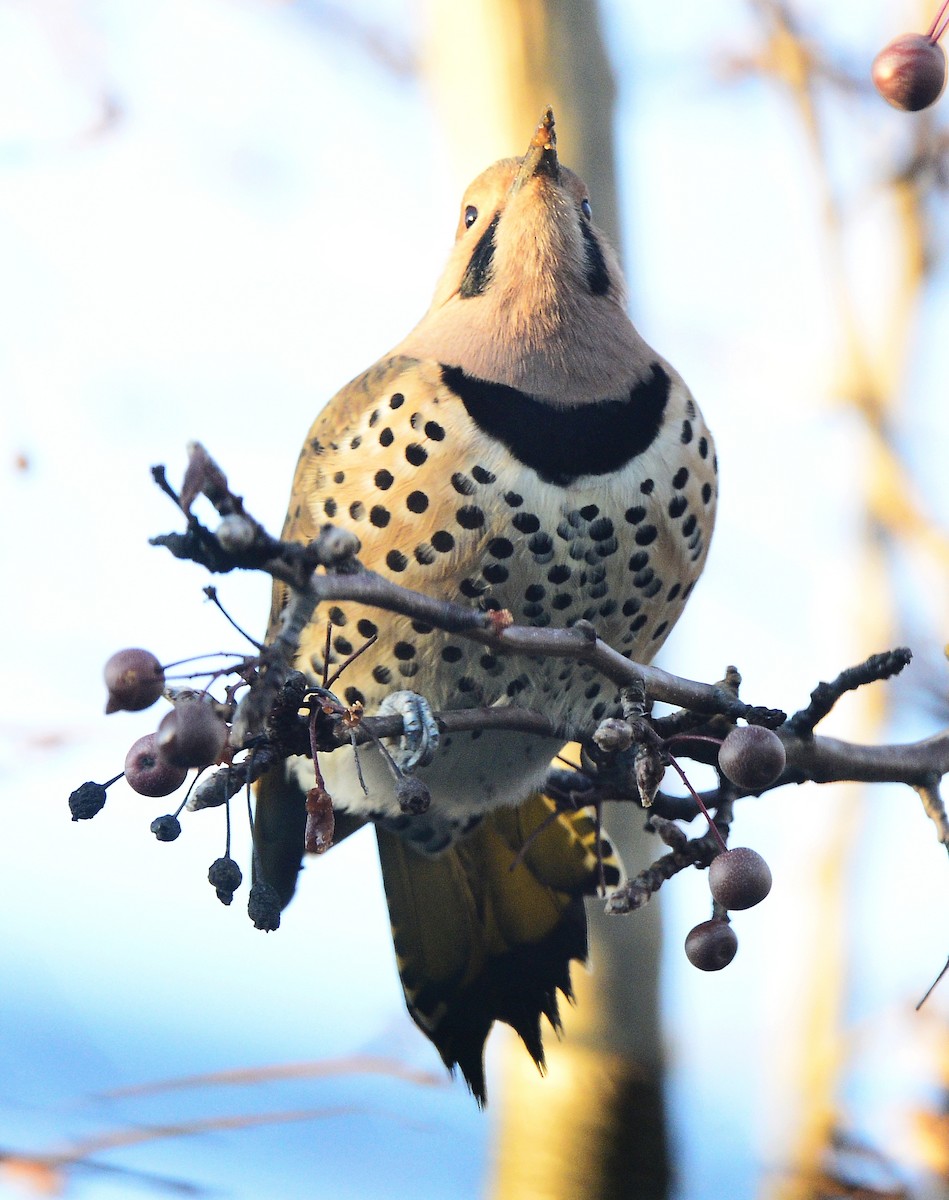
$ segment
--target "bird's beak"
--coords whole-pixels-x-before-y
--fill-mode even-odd
[[[545,175],[556,183],[560,178],[560,166],[556,148],[556,136],[552,109],[548,107],[536,129],[510,189],[510,194],[514,194],[530,180],[536,176]]]

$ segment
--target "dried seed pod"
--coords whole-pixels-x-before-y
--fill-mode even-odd
[[[234,892],[240,887],[243,878],[241,870],[235,860],[229,856],[216,859],[210,866],[208,872],[208,880],[215,889],[219,900],[226,905],[230,905],[233,899]]]
[[[409,775],[403,775],[396,783],[396,798],[402,812],[414,815],[424,813],[431,806],[431,794],[427,786],[417,777]]]
[[[155,835],[157,840],[163,842],[170,842],[176,840],[181,832],[181,826],[177,817],[172,814],[164,814],[151,822],[150,831]]]
[[[101,810],[106,801],[107,794],[105,785],[92,781],[84,783],[70,794],[68,802],[73,821],[91,819]]]

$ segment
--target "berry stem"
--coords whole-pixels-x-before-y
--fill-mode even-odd
[[[949,5],[949,0],[944,0],[938,12],[925,36],[932,44],[936,44],[942,36],[949,24],[949,18],[940,27],[940,23]]]
[[[708,822],[711,831],[718,842],[722,852],[727,852],[728,848],[721,833],[712,818],[705,804],[690,782],[685,772],[676,759],[670,753],[669,760],[671,765],[678,774]]]

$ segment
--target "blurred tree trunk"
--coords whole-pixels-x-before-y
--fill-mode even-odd
[[[547,1038],[548,1076],[542,1080],[512,1036],[505,1044],[503,1082],[492,1091],[492,1110],[498,1120],[493,1189],[495,1197],[522,1200],[602,1200],[634,1196],[641,1200],[659,1200],[667,1195],[669,1172],[662,1093],[662,1058],[658,1004],[660,929],[658,906],[651,905],[631,918],[606,918],[595,900],[588,906],[591,929],[591,972],[575,969],[576,1007],[564,1006],[565,1039]],[[588,183],[597,223],[618,243],[613,131],[614,84],[595,0],[486,0],[459,6],[429,1],[426,7],[427,48],[424,68],[444,128],[465,133],[450,139],[460,191],[471,178],[498,157],[522,154],[546,105],[554,107],[561,156]],[[610,834],[634,871],[652,860],[640,813],[625,805],[609,813]]]

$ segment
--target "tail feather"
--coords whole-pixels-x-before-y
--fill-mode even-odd
[[[551,800],[536,793],[520,806],[492,811],[470,834],[437,858],[421,854],[403,839],[384,829],[376,829],[399,969],[410,1014],[435,1045],[449,1069],[458,1066],[480,1105],[486,1102],[483,1056],[486,1038],[495,1020],[512,1025],[540,1070],[545,1069],[540,1016],[559,1028],[558,991],[571,998],[570,961],[585,961],[587,952],[586,922],[582,897],[596,890],[599,874],[594,823],[587,812],[555,813]],[[609,845],[602,843],[607,879],[618,880],[621,871]]]

